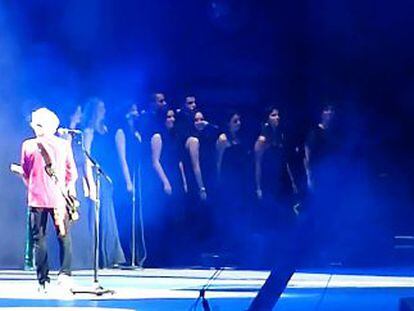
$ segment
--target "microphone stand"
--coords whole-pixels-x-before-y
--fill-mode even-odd
[[[133,218],[132,225],[133,230],[132,239],[132,267],[136,267],[142,269],[144,263],[146,259],[146,251],[144,235],[144,228],[142,210],[142,176],[141,172],[142,164],[140,160],[139,161],[136,170],[134,170],[133,181],[134,188],[133,191],[133,203],[132,207],[133,207],[132,213]],[[140,225],[141,239],[143,254],[142,258],[138,262],[138,266],[135,265],[136,259],[136,230],[135,232],[136,224],[136,190],[138,193],[138,205]],[[135,187],[137,182],[137,188]]]
[[[135,264],[136,260],[135,259],[136,253],[135,255],[136,241],[136,233],[135,229],[136,225],[136,176],[137,178],[136,173],[134,168],[133,176],[133,180],[132,201],[132,217],[131,232],[132,236],[131,238],[132,242],[131,249],[131,268],[134,269],[138,267]],[[140,184],[139,180],[137,184]]]
[[[131,270],[142,269],[142,262],[141,260],[137,266],[136,263],[136,218],[137,196],[137,186],[138,188],[138,205],[140,212],[142,208],[141,185],[141,167],[139,163],[136,170],[134,164],[133,177],[133,186],[131,204],[132,202],[132,212],[131,219],[132,217],[131,228],[131,266],[122,266],[121,269],[126,270]],[[142,226],[142,222],[140,225]],[[140,217],[141,219],[141,214]]]
[[[101,286],[98,279],[99,259],[100,229],[99,231],[100,217],[100,205],[101,201],[100,199],[101,177],[104,177],[110,184],[112,181],[108,175],[103,171],[99,164],[84,148],[82,143],[82,150],[85,156],[91,163],[96,175],[95,181],[96,187],[96,200],[94,203],[95,220],[94,223],[94,268],[93,287],[90,289],[71,289],[72,294],[93,294],[98,296],[102,296],[104,294],[109,294],[113,295],[115,292],[114,290],[106,289]]]
[[[139,214],[140,228],[140,232],[142,251],[142,259],[141,257],[138,263],[138,267],[143,268],[144,262],[145,262],[147,258],[147,254],[145,238],[144,227],[143,216],[142,195],[142,163],[140,160],[139,162],[136,173],[138,176],[138,200]],[[135,254],[135,245],[134,247],[134,256]],[[134,209],[135,211],[135,207],[134,205]],[[135,180],[134,183],[135,185]]]
[[[132,208],[131,235],[131,266],[122,266],[121,269],[126,270],[134,270],[143,268],[143,264],[146,259],[146,250],[144,236],[142,216],[142,188],[141,169],[142,165],[141,160],[141,152],[140,155],[135,154],[132,162],[132,168],[133,174],[132,179],[133,185],[131,202],[132,204]],[[137,202],[138,198],[138,205],[140,224],[141,239],[143,250],[143,258],[139,261],[137,266],[136,263],[136,238]],[[132,128],[135,137],[137,140],[133,142],[141,145],[141,140],[137,137],[135,133],[134,128]]]

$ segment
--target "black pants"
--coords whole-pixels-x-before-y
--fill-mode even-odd
[[[49,213],[52,218],[53,224],[54,209],[48,208],[37,208],[30,207],[30,229],[34,245],[36,270],[39,283],[42,284],[49,281],[48,272],[49,274],[49,270],[46,239],[47,241],[46,230]],[[59,233],[59,229],[55,224],[56,235],[57,233],[59,243],[60,264],[61,266],[59,274],[71,275],[71,259],[72,255],[71,244],[71,239],[69,231],[68,220],[65,220],[66,229],[67,233],[63,236]]]

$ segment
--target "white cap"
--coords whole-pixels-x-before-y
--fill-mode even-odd
[[[60,123],[60,121],[56,114],[52,111],[46,108],[42,107],[32,112],[31,117],[31,122],[30,124],[33,129],[37,128],[41,128],[44,132],[46,134],[54,134],[58,128]]]

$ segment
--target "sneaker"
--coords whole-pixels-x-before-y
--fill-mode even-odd
[[[46,282],[44,283],[40,283],[39,282],[37,291],[41,294],[46,294],[47,292],[47,287],[48,287]]]
[[[73,282],[72,277],[66,274],[59,274],[57,280],[57,284],[62,288],[70,291],[73,287]]]

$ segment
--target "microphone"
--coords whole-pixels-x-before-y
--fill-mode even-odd
[[[61,128],[60,127],[57,131],[60,136],[69,134],[74,135],[78,135],[82,133],[82,131],[78,129]]]

